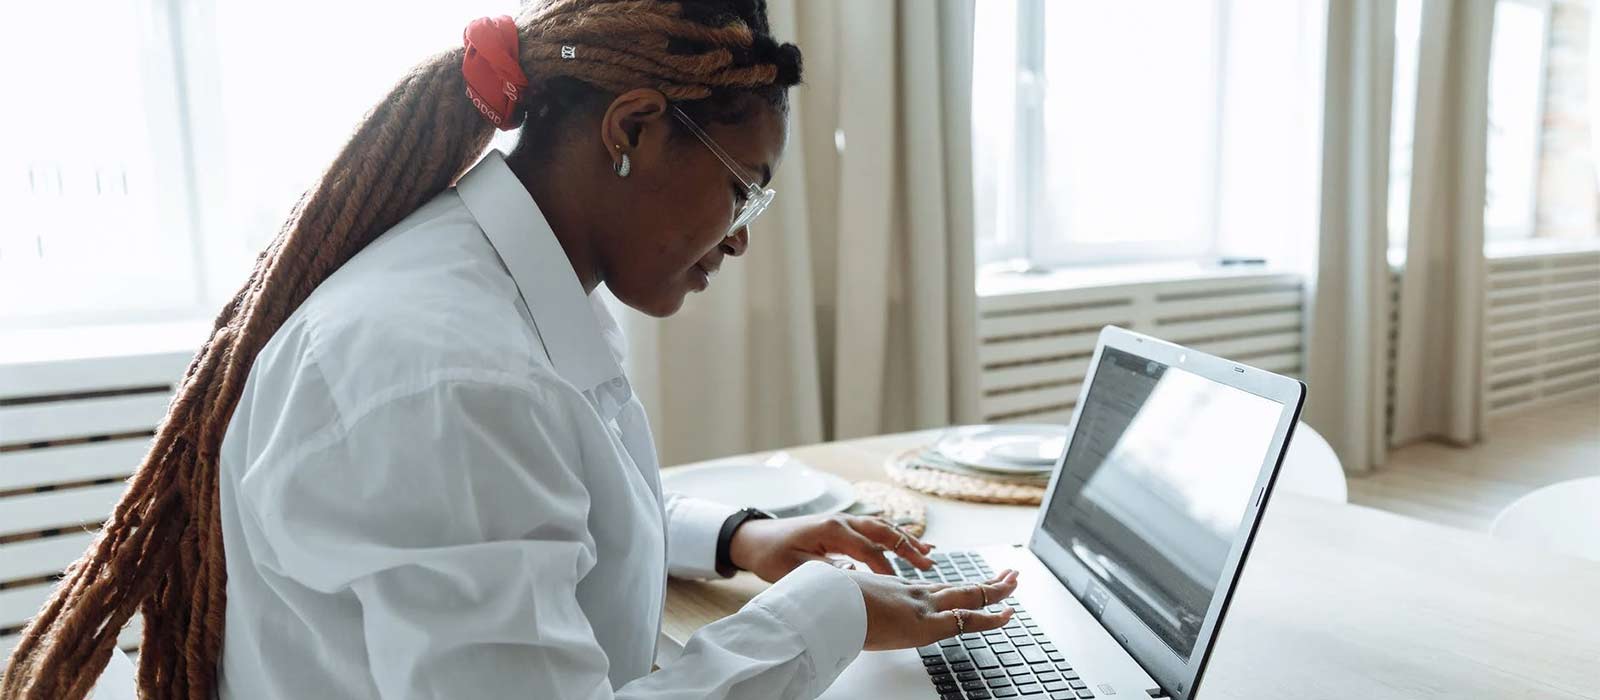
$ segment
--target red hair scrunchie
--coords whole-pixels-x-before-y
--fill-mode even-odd
[[[517,29],[512,17],[503,15],[498,17],[484,17],[472,21],[464,31],[464,54],[462,72],[465,79],[467,95],[486,119],[501,130],[515,129],[521,123],[523,114],[519,104],[528,80],[520,67]]]

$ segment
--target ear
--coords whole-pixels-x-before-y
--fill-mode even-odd
[[[668,115],[669,103],[665,95],[658,90],[646,88],[637,88],[621,94],[611,102],[601,122],[601,141],[609,151],[608,155],[614,166],[620,161],[623,153],[628,153],[637,167],[642,155],[654,155],[665,147],[669,133]]]

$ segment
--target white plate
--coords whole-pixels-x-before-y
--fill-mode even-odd
[[[804,467],[775,467],[749,462],[719,462],[698,467],[665,470],[662,477],[663,488],[668,491],[739,507],[754,507],[783,516],[842,510],[853,502],[853,490],[848,483],[832,475]]]
[[[1051,470],[1065,448],[1067,437],[1067,428],[1063,426],[1038,424],[1039,425],[975,426],[948,431],[933,447],[935,452],[953,462],[977,469],[1008,473],[1037,473]]]

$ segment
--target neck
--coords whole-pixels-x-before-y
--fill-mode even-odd
[[[557,178],[549,174],[563,170],[557,167],[531,167],[525,162],[512,163],[508,157],[508,164],[531,196],[553,231],[585,293],[590,294],[603,280],[594,244],[597,238],[584,222],[591,217],[581,211],[587,198],[579,196],[578,178]]]

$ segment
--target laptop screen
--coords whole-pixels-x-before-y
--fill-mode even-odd
[[[1189,660],[1249,502],[1284,406],[1278,402],[1110,347],[1103,349],[1042,526],[1109,591],[1127,604],[1184,661]]]

